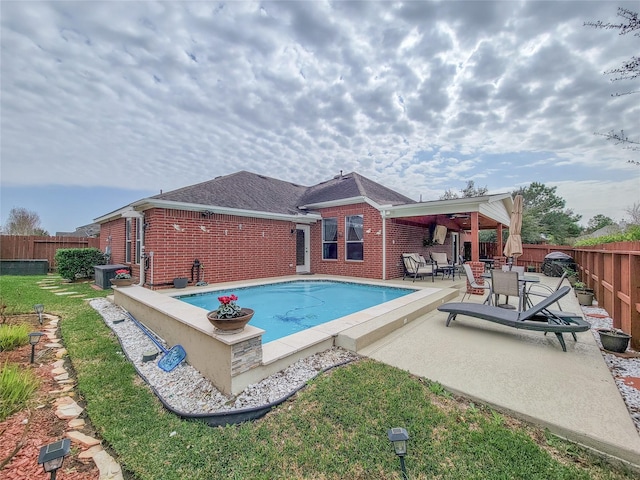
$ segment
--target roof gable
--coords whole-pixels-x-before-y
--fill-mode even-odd
[[[354,172],[344,175],[340,174],[329,180],[308,188],[300,200],[299,206],[309,205],[357,197],[365,197],[380,205],[397,205],[402,204],[415,203],[413,200],[367,178]]]

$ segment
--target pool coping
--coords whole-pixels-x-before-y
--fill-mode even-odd
[[[355,352],[388,334],[458,295],[458,289],[426,284],[401,285],[380,280],[322,275],[294,275],[285,277],[267,278],[211,284],[205,286],[155,291],[135,286],[114,288],[114,298],[117,304],[130,311],[171,345],[182,344],[187,352],[187,361],[209,378],[224,393],[237,394],[247,386],[281,370],[301,359],[326,350],[334,346],[339,346]],[[220,290],[288,282],[293,281],[332,281],[411,289],[415,292],[264,344],[261,340],[264,330],[248,324],[242,332],[229,335],[217,335],[206,317],[207,310],[184,302],[174,297]],[[176,322],[171,326],[167,325],[166,320]]]

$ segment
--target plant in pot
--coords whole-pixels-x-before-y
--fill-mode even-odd
[[[131,276],[130,270],[126,269],[120,269],[115,271],[115,275],[114,278],[110,279],[111,284],[117,286],[126,286],[131,285],[137,280]]]
[[[585,282],[576,282],[574,285],[574,290],[577,298],[580,305],[587,306],[591,306],[593,302],[594,294],[592,289],[587,289]]]
[[[576,286],[575,285],[578,281],[578,271],[577,273],[574,269],[568,268],[564,268],[564,271],[566,275],[566,277],[572,287]]]
[[[620,329],[613,328],[609,329],[598,329],[598,331],[603,348],[608,351],[619,353],[625,352],[628,346],[631,336]]]
[[[237,333],[243,330],[246,325],[254,315],[254,310],[247,308],[242,308],[236,303],[238,298],[235,294],[217,297],[220,304],[217,310],[214,310],[207,313],[207,317],[210,322],[216,328],[215,333],[220,334],[230,334]]]

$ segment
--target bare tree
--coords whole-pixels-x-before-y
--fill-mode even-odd
[[[10,235],[36,235],[47,236],[48,232],[44,231],[40,226],[40,218],[38,214],[24,208],[14,207],[9,214],[7,222],[3,229],[3,233]]]
[[[619,23],[615,23],[598,21],[594,22],[585,22],[584,25],[587,26],[609,30],[618,30],[621,36],[634,31],[633,36],[640,37],[640,22],[638,18],[638,13],[625,8],[619,7],[616,15],[622,18],[626,21]],[[621,66],[605,71],[604,74],[611,76],[611,82],[616,82],[622,80],[633,80],[640,77],[640,57],[633,56],[628,60],[623,62]],[[631,139],[621,129],[619,133],[613,130],[606,133],[595,132],[595,134],[603,136],[608,140],[612,140],[616,144],[624,145],[624,148],[636,151],[640,150],[640,141]],[[639,93],[640,90],[630,90],[630,91],[612,94],[613,97],[619,97]],[[640,166],[640,162],[635,160],[628,160],[628,162]]]
[[[630,223],[634,225],[640,225],[640,202],[636,202],[631,206],[625,209],[625,212],[629,215],[630,219]]]
[[[456,193],[450,189],[446,190],[444,194],[440,198],[440,200],[445,200],[459,198],[466,198],[471,197],[482,196],[486,195],[488,191],[487,187],[475,187],[475,184],[473,180],[469,180],[465,188],[459,191],[463,194],[460,196]]]

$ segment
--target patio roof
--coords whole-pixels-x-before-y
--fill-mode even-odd
[[[432,201],[404,205],[388,206],[383,206],[385,218],[405,218],[417,223],[427,224],[432,223],[439,217],[445,218],[456,223],[462,230],[471,229],[470,218],[472,213],[478,213],[479,229],[495,229],[499,225],[510,226],[510,214],[514,201],[509,193],[500,194]]]

